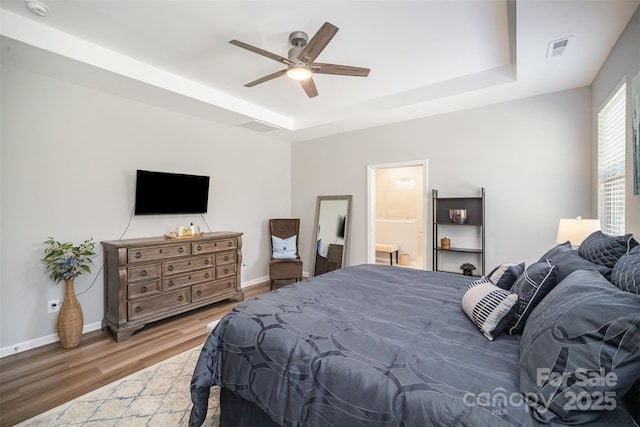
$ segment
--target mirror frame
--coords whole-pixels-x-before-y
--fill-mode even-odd
[[[345,224],[345,229],[343,241],[342,261],[341,268],[345,266],[347,262],[349,245],[350,225],[352,199],[352,195],[337,195],[333,196],[317,196],[315,219],[314,224],[312,244],[313,244],[311,254],[312,254],[310,276],[315,277],[317,250],[317,246],[319,230],[320,210],[323,201],[338,201],[343,200],[347,202]]]

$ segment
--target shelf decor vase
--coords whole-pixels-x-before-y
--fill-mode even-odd
[[[465,209],[450,209],[449,212],[449,216],[452,223],[459,224],[465,224],[467,221],[467,210]]]
[[[64,300],[57,319],[57,331],[63,348],[73,348],[79,345],[84,323],[83,320],[83,314],[81,306],[76,297],[74,289],[74,279],[64,280],[66,288]]]

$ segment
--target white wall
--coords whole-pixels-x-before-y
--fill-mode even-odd
[[[293,144],[292,153],[292,214],[301,218],[301,255],[304,262],[309,263],[311,244],[309,238],[313,224],[315,200],[317,195],[353,194],[349,265],[365,263],[367,251],[367,165],[425,159],[429,162],[429,189],[425,188],[431,210],[431,189],[438,189],[442,197],[453,196],[477,195],[481,187],[486,187],[486,241],[487,269],[507,261],[533,261],[554,244],[559,217],[591,216],[591,101],[589,87],[572,90],[474,109],[347,133]],[[431,242],[431,229],[426,226],[428,242]]]
[[[597,113],[607,100],[611,93],[622,81],[626,81],[627,99],[627,134],[625,200],[625,232],[634,234],[637,240],[640,240],[640,195],[633,195],[633,187],[632,118],[632,80],[640,71],[640,8],[638,8],[614,47],[609,56],[594,80],[592,90],[593,166],[593,192],[594,214],[597,214],[598,191],[597,180]]]
[[[248,268],[242,275],[243,283],[265,279],[268,275],[269,246],[267,219],[290,215],[290,145],[244,129],[228,127],[3,65],[0,70],[2,97],[0,106],[2,125],[1,136],[0,263],[0,349],[4,353],[18,344],[21,348],[54,340],[56,315],[47,315],[47,300],[64,297],[64,285],[57,286],[47,278],[41,260],[44,240],[50,235],[59,240],[79,242],[92,236],[96,241],[119,239],[128,225],[133,206],[136,169],[143,169],[209,175],[211,179],[209,213],[204,216],[211,229],[243,232],[243,256]],[[102,248],[98,245],[99,252],[92,274],[80,276],[76,281],[76,290],[84,310],[85,326],[99,327],[103,313]],[[134,217],[124,237],[159,236],[178,225],[193,222],[208,230],[199,216],[176,216]]]

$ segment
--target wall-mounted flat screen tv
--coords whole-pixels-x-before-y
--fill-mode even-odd
[[[165,214],[198,214],[207,213],[210,176],[205,176],[171,173],[141,170],[137,170],[135,201],[135,215]]]

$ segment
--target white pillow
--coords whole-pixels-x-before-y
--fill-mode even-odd
[[[285,239],[279,238],[275,236],[272,236],[272,246],[273,250],[272,257],[275,259],[296,259],[296,242],[298,236],[294,235],[290,237]]]
[[[463,310],[482,332],[486,338],[492,341],[506,328],[517,310],[518,296],[507,290],[502,289],[490,282],[487,278],[484,277],[471,283],[463,296],[461,303]]]

